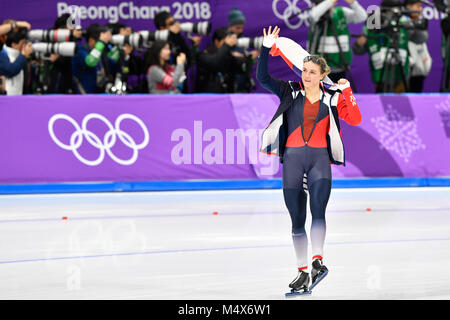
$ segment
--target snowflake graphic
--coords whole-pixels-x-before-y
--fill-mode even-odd
[[[261,138],[261,134],[263,130],[267,127],[268,123],[268,117],[265,113],[261,112],[258,108],[254,106],[244,114],[239,115],[239,122],[242,129],[246,130],[246,134],[252,139],[256,139],[258,142],[258,146],[259,148]]]
[[[246,129],[265,129],[268,124],[268,116],[264,113],[261,112],[258,108],[253,106],[249,111],[240,117],[243,123],[243,127]]]
[[[249,150],[249,157],[251,160],[253,170],[258,177],[266,179],[274,176],[278,173],[280,166],[278,157],[268,155],[258,152],[260,151],[262,134],[268,125],[271,119],[269,115],[256,106],[247,109],[245,113],[238,115],[238,121],[242,129],[246,130],[246,136],[253,141],[257,143],[257,148],[254,150]]]
[[[439,104],[435,105],[436,109],[438,109],[440,111],[450,111],[450,97],[449,97],[445,100],[440,102]]]
[[[439,104],[435,105],[435,108],[438,110],[441,117],[443,123],[442,124],[445,128],[446,129],[450,129],[450,98],[448,98],[445,100],[440,102]]]
[[[407,163],[408,163],[413,152],[417,150],[426,148],[417,132],[417,119],[413,119],[409,117],[405,117],[400,114],[394,109],[393,110],[392,105],[387,105],[387,116],[372,118],[371,120],[379,132],[381,145],[380,148],[384,148],[390,151],[394,151],[399,156]]]
[[[450,110],[449,112],[443,113],[441,113],[442,119],[444,123],[443,126],[448,127],[446,128],[450,128]]]

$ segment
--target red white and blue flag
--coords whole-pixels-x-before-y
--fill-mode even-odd
[[[301,78],[303,65],[304,58],[310,55],[301,45],[290,39],[285,37],[278,37],[275,42],[271,49],[270,54],[273,56],[281,56],[282,58],[295,73]],[[335,86],[335,84],[326,76],[322,82],[330,87]]]

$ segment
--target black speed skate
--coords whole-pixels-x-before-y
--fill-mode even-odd
[[[310,291],[321,281],[325,278],[328,273],[328,271],[327,267],[323,265],[323,263],[321,259],[315,259],[312,264],[312,272],[311,270],[312,283],[310,287],[309,286],[309,291]]]
[[[300,270],[297,276],[289,285],[290,289],[292,290],[284,295],[287,297],[298,295],[310,294],[311,292],[308,288],[310,280],[310,277],[308,273]]]

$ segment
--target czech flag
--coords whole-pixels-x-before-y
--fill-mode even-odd
[[[303,62],[304,58],[310,55],[303,47],[294,41],[288,38],[284,37],[278,37],[275,42],[271,49],[270,54],[273,56],[281,56],[282,58],[295,73],[300,77],[302,76]],[[327,75],[322,82],[328,86],[326,87],[334,87],[335,85]]]

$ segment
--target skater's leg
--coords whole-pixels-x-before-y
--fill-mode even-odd
[[[308,265],[307,251],[308,247],[308,240],[305,229],[307,196],[303,188],[303,179],[304,171],[302,163],[304,156],[304,154],[302,150],[295,148],[287,148],[284,156],[283,167],[283,194],[285,203],[290,215],[292,223],[292,237],[297,260],[297,265],[300,270],[306,270]]]
[[[313,260],[316,258],[322,259],[323,255],[323,250],[326,233],[326,223],[325,214],[327,205],[331,191],[331,167],[329,161],[328,154],[317,152],[313,167],[307,172],[308,180],[308,188],[310,199],[310,207],[312,218],[311,231],[310,233],[312,249]]]
[[[312,167],[307,173],[308,179],[308,187],[310,199],[310,206],[312,218],[311,231],[311,240],[313,260],[311,273],[312,283],[310,290],[326,276],[329,270],[322,264],[324,243],[326,232],[326,224],[325,213],[331,190],[331,166],[330,166],[328,154],[323,151],[317,150],[315,160]]]
[[[283,188],[283,192],[285,203],[289,211],[292,223],[292,235],[293,243],[297,259],[297,263],[299,270],[307,270],[308,262],[307,254],[308,240],[305,229],[306,211],[307,196],[303,189]]]
[[[323,250],[326,233],[326,225],[325,212],[331,189],[331,181],[328,179],[320,179],[313,183],[309,189],[310,197],[310,206],[312,215],[311,232],[310,231],[312,250],[313,260],[317,258],[322,259],[323,257]]]

